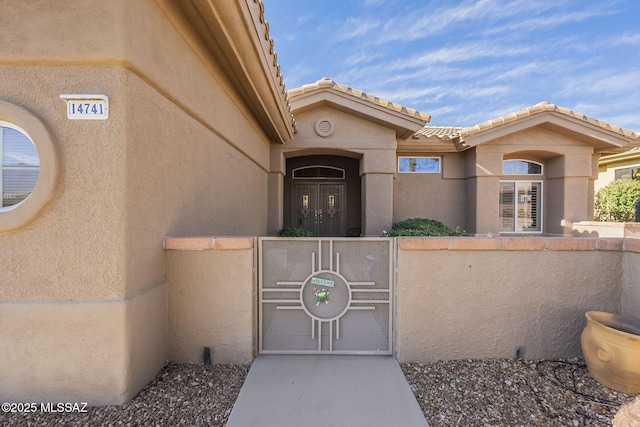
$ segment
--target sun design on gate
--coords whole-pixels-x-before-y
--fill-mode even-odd
[[[321,255],[323,251],[319,248],[318,252],[311,252],[310,273],[304,281],[276,281],[278,288],[268,289],[273,292],[292,291],[298,291],[299,295],[298,299],[285,299],[277,300],[281,305],[276,305],[276,310],[304,310],[311,320],[311,339],[318,339],[318,351],[322,351],[322,335],[323,323],[329,327],[329,351],[333,351],[333,339],[340,340],[340,320],[349,310],[376,310],[374,304],[384,303],[388,301],[389,289],[371,289],[377,284],[373,281],[349,281],[340,272],[340,252],[334,252],[335,258],[331,255],[328,269],[319,269],[316,265],[322,265]],[[366,298],[367,294],[379,294],[381,293],[387,294],[387,299]],[[354,293],[365,296],[365,298],[354,298]],[[368,257],[368,261],[373,261],[373,255]],[[275,302],[275,300],[265,300],[265,302]]]

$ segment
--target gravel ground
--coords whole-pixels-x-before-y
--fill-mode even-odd
[[[89,426],[93,427],[104,426],[224,426],[248,372],[249,366],[221,365],[169,364],[131,401],[126,405],[88,408],[86,413],[43,413],[39,411],[32,413],[0,414],[0,426]]]
[[[619,407],[633,400],[634,396],[620,393],[602,386],[589,375],[584,361],[572,360],[538,361],[506,360],[471,360],[401,365],[406,377],[431,427],[460,425],[465,426],[610,426]]]
[[[444,426],[609,426],[620,405],[632,401],[634,396],[616,392],[602,386],[590,377],[583,363],[577,360],[564,361],[468,360],[422,364],[414,363],[401,366],[431,427]],[[249,366],[221,365],[206,366],[168,364],[135,399],[125,405],[94,408],[88,408],[87,413],[0,413],[0,425],[17,426],[178,426],[224,426],[248,371]]]

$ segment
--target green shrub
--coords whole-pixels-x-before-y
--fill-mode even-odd
[[[640,180],[615,180],[598,191],[595,196],[594,211],[594,218],[599,221],[633,222],[635,219],[635,206],[636,202],[640,196]]]
[[[312,237],[313,233],[310,231],[300,228],[285,227],[277,234],[281,237]]]
[[[401,236],[463,236],[466,234],[458,229],[453,230],[438,221],[424,218],[413,218],[395,223],[389,233],[384,235],[390,237]]]

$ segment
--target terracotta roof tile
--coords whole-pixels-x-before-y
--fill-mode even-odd
[[[332,89],[355,97],[399,113],[428,122],[430,119],[430,115],[418,111],[414,109],[403,106],[350,87],[338,83],[326,77],[311,84],[303,85],[302,87],[289,90],[288,95],[290,99],[296,96],[317,90],[326,89]]]
[[[639,135],[634,132],[606,123],[576,112],[564,107],[560,107],[545,101],[535,105],[513,113],[484,122],[474,126],[461,129],[460,133],[460,137],[464,138],[466,136],[475,134],[519,119],[525,117],[544,112],[556,112],[570,117],[579,119],[588,123],[632,139],[637,139]]]
[[[436,137],[442,140],[450,140],[454,139],[458,137],[460,132],[463,128],[462,127],[444,126],[426,126],[421,129],[414,134],[417,136],[432,137]]]
[[[264,53],[271,55],[271,64],[275,72],[277,81],[280,86],[284,102],[288,111],[290,122],[295,134],[296,130],[296,123],[294,118],[284,82],[284,78],[281,72],[281,67],[278,62],[277,55],[274,49],[274,40],[270,36],[270,29],[268,21],[266,21],[264,13],[264,4],[262,0],[252,0],[259,8],[260,12],[259,21],[263,26],[262,30],[256,27],[256,31],[262,31],[262,35],[269,44],[269,51]]]

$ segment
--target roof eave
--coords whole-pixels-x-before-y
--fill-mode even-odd
[[[461,133],[464,143],[472,147],[527,129],[535,127],[541,127],[581,140],[594,146],[595,152],[610,153],[621,152],[629,149],[633,139],[617,132],[612,131],[583,120],[553,111],[547,111],[515,119],[503,124],[488,126],[482,129],[483,124],[473,128],[464,128]]]
[[[404,153],[418,153],[422,154],[437,153],[457,153],[463,150],[458,143],[457,139],[443,139],[435,137],[425,137],[423,136],[418,138],[412,138],[398,142],[397,151]]]
[[[627,150],[621,153],[617,153],[609,155],[602,156],[599,161],[599,164],[603,165],[622,161],[633,160],[640,160],[640,146],[636,146],[630,150]]]
[[[213,2],[205,0],[154,0],[160,5],[180,12],[207,48],[213,60],[222,70],[235,90],[247,106],[271,141],[284,143],[292,138],[295,132],[295,123],[292,116],[276,55],[273,49],[273,41],[269,36],[268,25],[264,18],[262,0],[242,0],[231,2]]]
[[[331,87],[325,87],[307,91],[295,90],[289,92],[289,98],[292,110],[296,114],[315,108],[321,105],[328,105],[336,109],[394,130],[398,139],[405,140],[410,138],[430,120],[430,116],[404,108],[397,110],[371,102],[367,96],[356,96],[341,90],[337,90]]]

